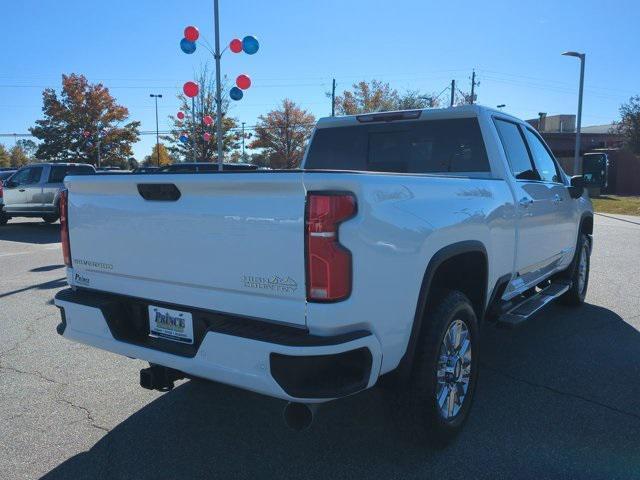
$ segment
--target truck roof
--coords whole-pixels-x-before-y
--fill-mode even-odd
[[[36,163],[32,163],[24,166],[90,166],[96,168],[91,164],[86,163],[68,162],[40,162]]]
[[[373,122],[420,120],[476,117],[482,112],[496,113],[519,121],[522,121],[500,110],[485,106],[475,104],[471,105],[465,105],[443,108],[433,108],[410,110],[405,110],[382,112],[373,112],[365,114],[352,115],[333,117],[325,117],[318,119],[317,128],[338,127],[357,125],[364,123]]]

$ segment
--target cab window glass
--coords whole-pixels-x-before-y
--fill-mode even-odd
[[[542,142],[537,135],[527,128],[525,131],[525,135],[531,151],[536,168],[541,178],[541,180],[549,182],[560,182],[560,177],[554,160]]]
[[[511,170],[516,179],[539,179],[535,172],[526,146],[519,127],[514,123],[498,119],[496,119],[495,124],[497,129]]]
[[[31,167],[29,170],[29,174],[27,179],[26,184],[36,184],[40,182],[41,175],[43,170],[43,167]]]
[[[31,167],[18,171],[11,179],[11,181],[17,184],[22,185],[36,184],[39,182],[43,167]]]

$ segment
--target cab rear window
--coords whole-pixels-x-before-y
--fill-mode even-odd
[[[405,173],[466,173],[489,172],[490,168],[484,144],[477,119],[464,119],[432,120],[386,124],[374,124],[318,129],[311,142],[305,168],[315,169],[348,170]]]

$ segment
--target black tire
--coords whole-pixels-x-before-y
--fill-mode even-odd
[[[409,388],[404,391],[401,402],[407,425],[412,435],[419,439],[425,440],[437,447],[444,447],[453,440],[461,430],[469,414],[473,401],[479,370],[479,335],[476,315],[468,298],[459,291],[446,290],[437,293],[438,301],[433,304],[423,322],[421,337],[417,346]],[[471,359],[468,363],[470,370],[467,389],[458,411],[447,418],[443,414],[437,397],[440,393],[441,399],[449,383],[439,380],[438,375],[441,350],[444,346],[445,335],[458,320],[464,323],[470,344]],[[464,378],[462,362],[459,368],[456,360],[451,377]],[[444,408],[449,407],[450,393],[446,398]]]
[[[50,214],[52,215],[46,215],[42,217],[43,221],[49,224],[55,223],[59,218],[59,216],[54,214]]]
[[[9,218],[5,212],[0,212],[0,226],[6,225],[9,219]]]
[[[572,284],[570,289],[558,299],[565,305],[578,306],[584,303],[587,291],[589,279],[590,261],[590,243],[587,235],[581,233],[577,244],[576,257],[563,277],[570,280]],[[581,272],[584,268],[584,276],[581,281]]]

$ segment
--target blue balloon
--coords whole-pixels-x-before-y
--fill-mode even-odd
[[[185,135],[183,135],[179,137],[179,140],[183,143],[187,143],[188,141],[188,137]]]
[[[233,87],[232,89],[231,87],[229,94],[230,98],[236,101],[241,100],[243,97],[243,93],[241,89],[237,87]]]
[[[183,52],[187,54],[191,54],[195,52],[196,48],[196,43],[188,40],[184,37],[180,42],[180,47]]]
[[[243,51],[247,54],[252,55],[256,53],[259,49],[259,43],[257,39],[253,36],[244,36],[242,43],[243,47]]]

